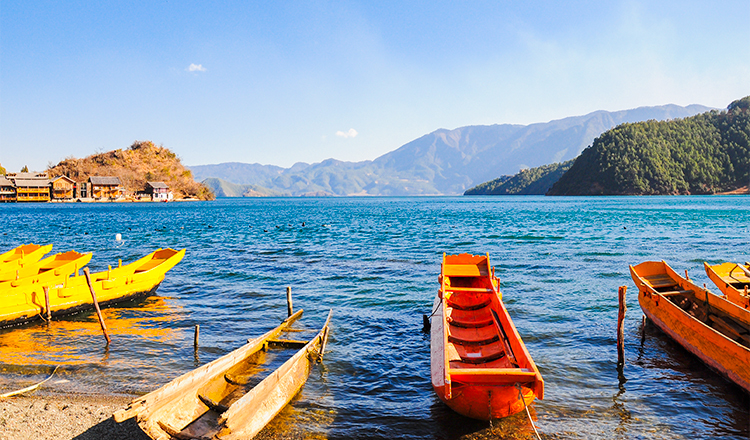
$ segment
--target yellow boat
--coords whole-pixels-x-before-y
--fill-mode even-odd
[[[309,342],[281,340],[276,339],[284,330],[301,316],[301,310],[285,320],[276,328],[259,337],[248,340],[247,344],[211,362],[181,376],[158,389],[131,402],[127,408],[115,412],[114,419],[119,423],[134,416],[143,431],[155,440],[188,439],[215,439],[230,440],[251,439],[278,414],[301,389],[309,376],[313,363],[321,358],[325,349],[332,310],[321,330]],[[279,367],[256,385],[252,387],[266,350],[275,346],[301,349]]]
[[[0,271],[0,293],[5,293],[7,290],[21,286],[35,284],[42,284],[48,286],[54,284],[82,268],[93,258],[91,253],[82,254],[75,251],[70,251],[63,253],[59,253],[34,263],[28,263],[18,267],[10,268]]]
[[[697,356],[707,365],[743,388],[746,392],[750,391],[750,312],[720,297],[682,277],[663,261],[649,261],[630,267],[631,276],[639,290],[639,302],[644,313],[655,325],[690,352]]]
[[[93,308],[93,302],[88,285],[83,275],[77,275],[55,280],[55,284],[49,285],[42,283],[26,284],[0,292],[0,327],[23,323],[35,320],[46,314],[46,301],[43,287],[49,287],[49,302],[52,316],[58,316]],[[92,274],[91,279],[100,306],[154,293],[164,279],[166,272],[176,265],[184,256],[186,250],[160,249],[132,263]]]
[[[24,264],[37,262],[52,249],[53,245],[44,245],[29,244],[19,246],[0,255],[0,271],[10,267],[19,267]]]
[[[708,276],[725,296],[730,301],[746,309],[750,309],[750,295],[748,291],[750,284],[750,266],[747,262],[743,265],[732,263],[725,263],[717,265],[710,265],[704,261],[704,267]]]

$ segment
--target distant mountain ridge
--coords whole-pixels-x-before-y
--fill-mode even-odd
[[[711,110],[711,108],[699,105],[679,106],[671,104],[657,107],[643,107],[615,112],[597,111],[584,115],[528,125],[503,124],[486,126],[468,126],[451,130],[440,129],[412,141],[371,161],[347,162],[330,159],[314,164],[298,163],[288,169],[271,165],[232,163],[193,166],[189,167],[198,181],[214,178],[240,185],[254,185],[257,195],[265,192],[289,196],[322,195],[383,195],[387,196],[463,194],[466,189],[504,175],[516,175],[520,169],[537,167],[551,163],[562,162],[575,158],[603,132],[625,122],[682,118]],[[214,180],[205,182],[218,195]]]

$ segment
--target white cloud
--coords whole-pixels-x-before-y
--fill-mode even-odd
[[[191,63],[189,67],[186,70],[190,72],[205,72],[207,69],[200,64],[197,64]]]
[[[346,138],[352,138],[357,137],[358,133],[355,129],[351,128],[349,130],[345,132],[341,131],[337,131],[335,135],[341,137]]]

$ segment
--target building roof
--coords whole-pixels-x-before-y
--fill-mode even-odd
[[[166,189],[170,188],[163,182],[149,182],[151,181],[147,182],[147,185],[154,189],[161,188]]]
[[[13,182],[8,179],[4,176],[0,176],[0,186],[13,186]]]
[[[120,181],[119,177],[105,176],[90,176],[89,181],[94,185],[117,185],[117,186],[121,185],[121,181]]]
[[[64,175],[60,175],[50,180],[50,182],[54,182],[61,179],[64,179],[71,183],[75,183],[75,181],[69,177]]]
[[[49,186],[49,180],[47,179],[41,180],[43,179],[15,179],[15,187],[36,188],[45,187]]]

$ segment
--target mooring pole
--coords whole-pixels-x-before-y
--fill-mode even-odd
[[[292,299],[291,286],[287,286],[286,288],[286,292],[288,309],[288,315],[289,317],[293,315],[293,304]]]
[[[619,306],[617,330],[617,338],[618,360],[618,365],[624,365],[624,322],[625,314],[627,309],[626,304],[626,294],[627,286],[620,286],[618,292],[619,302]]]
[[[51,320],[51,311],[50,306],[49,291],[49,287],[44,285],[43,289],[45,296],[45,304],[46,310],[47,320],[48,324]]]
[[[197,349],[199,345],[199,339],[200,327],[197,323],[195,326],[194,341],[194,348]]]
[[[90,292],[92,296],[93,302],[97,315],[99,322],[108,345],[109,345],[111,341],[104,321],[102,315],[92,283],[90,277],[89,269],[86,266],[83,270]]]

